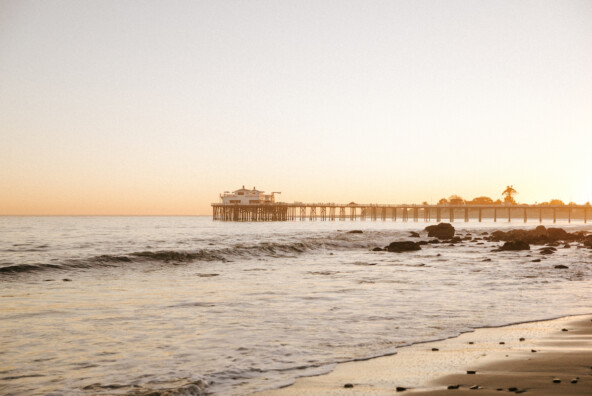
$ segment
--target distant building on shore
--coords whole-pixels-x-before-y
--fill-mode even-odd
[[[227,191],[220,195],[221,200],[223,205],[250,205],[271,204],[275,202],[274,194],[279,194],[279,192],[272,192],[271,194],[267,194],[263,191],[257,190],[254,186],[252,190],[248,189],[246,189],[244,185],[241,189],[236,190],[231,193]]]

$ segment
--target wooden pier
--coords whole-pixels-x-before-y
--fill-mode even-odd
[[[213,220],[220,221],[292,221],[296,220],[323,221],[367,220],[374,221],[399,220],[404,222],[411,221],[435,222],[448,221],[453,222],[457,219],[464,219],[465,223],[472,219],[477,219],[480,223],[484,219],[491,219],[495,222],[502,220],[512,221],[517,219],[525,221],[536,220],[540,223],[547,220],[552,220],[554,224],[559,220],[566,220],[570,223],[574,220],[580,220],[586,223],[592,211],[592,207],[584,205],[571,205],[567,206],[553,205],[540,206],[536,205],[404,205],[313,203],[281,203],[244,205],[213,203]]]

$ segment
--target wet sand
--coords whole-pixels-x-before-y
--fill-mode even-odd
[[[257,393],[261,396],[324,395],[375,395],[412,394],[426,396],[468,394],[493,395],[507,394],[556,395],[592,395],[592,314],[495,328],[484,328],[449,339],[399,348],[397,355],[378,358],[365,361],[340,364],[331,373],[315,377],[301,378],[289,387]],[[451,386],[457,389],[447,389]]]

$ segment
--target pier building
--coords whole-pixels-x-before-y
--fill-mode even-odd
[[[241,189],[236,190],[231,193],[226,191],[224,194],[220,194],[220,200],[223,205],[262,205],[272,204],[276,201],[274,195],[280,192],[273,192],[270,194],[265,194],[264,191],[259,191],[254,186],[252,190],[248,189],[243,185]]]

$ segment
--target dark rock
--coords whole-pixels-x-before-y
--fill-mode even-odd
[[[66,278],[62,279],[64,282],[70,282],[73,280]]]
[[[469,370],[465,373],[472,375],[472,374],[476,374],[476,371],[472,370]]]
[[[344,388],[352,388],[354,387],[353,384],[349,383],[348,383],[344,385]]]
[[[555,378],[551,381],[554,383],[561,383],[561,379],[557,378]]]
[[[498,248],[497,251],[515,251],[526,250],[530,250],[530,245],[526,242],[519,240],[515,240],[517,241],[509,241],[504,243],[504,245]]]
[[[536,353],[537,351],[538,350],[531,349],[532,354],[533,353]]]
[[[364,232],[361,230],[350,230],[352,231],[348,231],[347,233],[352,234],[361,234]]]
[[[518,388],[515,387],[511,387],[507,389],[509,390],[507,391],[514,392],[518,391]]]
[[[500,345],[504,345],[506,343],[502,341],[503,342],[499,342]]]
[[[430,242],[426,241],[421,241],[417,242],[419,245],[426,245]]]
[[[371,250],[373,251],[383,251],[383,249],[379,247],[376,247]]]
[[[569,233],[563,229],[561,228],[550,228],[548,229],[547,230],[547,237],[550,241],[555,242],[561,240],[563,241],[569,239]]]
[[[450,390],[456,389],[459,389],[460,385],[458,384],[454,385],[450,385],[446,388]]]
[[[400,242],[393,242],[388,245],[385,249],[387,251],[401,253],[399,252],[414,251],[421,250],[421,246],[418,243],[410,241],[404,241]]]
[[[563,327],[562,332],[566,332],[569,330],[565,328],[564,329]]]
[[[473,386],[472,386],[468,389],[473,390],[478,390],[480,388],[479,385],[475,385]]]
[[[396,387],[396,392],[402,392],[407,390],[407,388],[403,387]]]
[[[449,241],[452,243],[459,243],[463,240],[459,237],[454,237]]]
[[[434,239],[427,241],[431,244],[437,244],[441,242],[437,239]]]
[[[493,260],[490,258],[486,258],[481,261],[483,262],[489,262]]]
[[[539,253],[543,255],[547,255],[552,254],[556,252],[556,249],[552,247],[546,247],[548,248],[543,248],[539,250]]]
[[[525,341],[525,338],[522,338],[522,337],[518,340],[522,342],[523,341]]]
[[[563,265],[557,265],[553,267],[556,269],[567,269],[570,267]]]
[[[439,239],[450,239],[454,237],[455,231],[454,227],[449,223],[442,223],[426,227],[425,229],[428,233],[428,237],[435,237]]]
[[[541,262],[541,259],[535,259],[533,260],[531,261],[533,262]]]
[[[578,383],[578,379],[573,379],[569,382],[573,384],[574,384]]]
[[[567,243],[562,247],[567,248],[571,248],[571,245],[568,243]]]
[[[432,348],[432,351],[439,351],[439,349],[437,348]]]
[[[411,231],[410,233],[410,237],[418,238],[421,236],[416,232]]]

